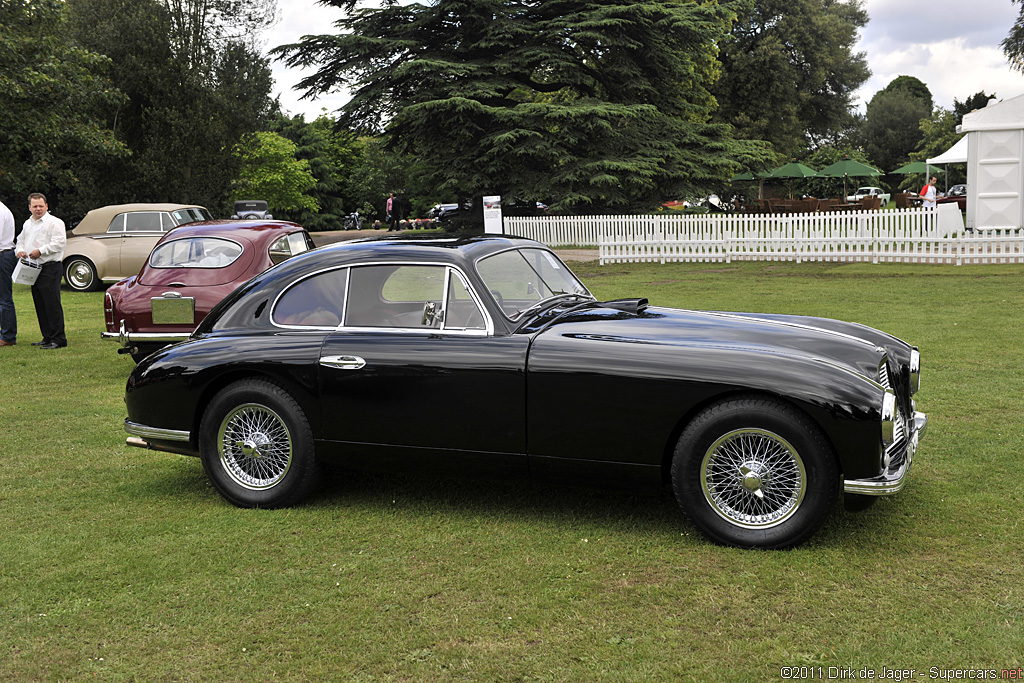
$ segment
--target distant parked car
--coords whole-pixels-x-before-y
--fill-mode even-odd
[[[967,188],[965,184],[958,184],[951,187],[945,195],[936,200],[936,204],[956,203],[961,211],[966,211],[967,193]]]
[[[428,212],[428,218],[437,219],[445,212],[454,210],[458,208],[458,203],[440,203],[434,205]]]
[[[890,193],[884,192],[881,188],[875,187],[862,187],[857,189],[856,194],[847,196],[847,201],[851,203],[858,202],[865,197],[880,197],[882,207],[889,203],[891,197]]]
[[[254,220],[261,219],[272,219],[273,217],[269,211],[267,202],[262,200],[242,200],[235,201],[233,206],[234,212],[232,219]]]
[[[63,260],[64,277],[71,289],[78,291],[97,290],[103,281],[115,282],[139,272],[156,243],[169,231],[181,225],[213,218],[208,210],[202,206],[174,204],[126,204],[106,206],[92,210],[69,232]]]
[[[140,273],[108,287],[104,303],[106,331],[101,337],[119,341],[122,353],[131,353],[136,362],[169,343],[186,339],[219,301],[250,278],[299,253],[315,248],[307,231],[295,223],[280,221],[205,221],[182,227],[167,235],[157,245]]]

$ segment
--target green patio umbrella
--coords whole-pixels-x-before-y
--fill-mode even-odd
[[[842,177],[844,182],[844,197],[847,197],[847,188],[846,181],[848,177],[878,176],[883,174],[872,167],[847,157],[832,164],[821,171],[818,175],[822,177],[830,177],[837,178]]]
[[[930,165],[923,161],[915,161],[904,165],[892,171],[891,174],[924,174],[940,172],[945,174],[945,171],[939,167],[934,165]]]
[[[773,170],[764,176],[767,178],[774,179],[788,179],[813,177],[818,175],[817,171],[810,167],[795,161],[793,161]],[[791,200],[793,195],[792,188],[792,182],[789,186]]]

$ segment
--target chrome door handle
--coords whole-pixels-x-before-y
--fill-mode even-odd
[[[325,356],[320,359],[320,364],[326,366],[346,370],[357,370],[363,368],[366,364],[365,360],[357,356]]]

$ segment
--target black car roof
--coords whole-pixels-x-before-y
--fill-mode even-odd
[[[361,261],[398,259],[407,261],[420,260],[469,264],[488,255],[512,248],[527,247],[548,248],[544,245],[529,239],[500,235],[457,236],[444,233],[421,235],[404,233],[396,236],[387,236],[343,241],[328,245],[293,258],[294,267],[316,267],[324,265],[343,265]]]

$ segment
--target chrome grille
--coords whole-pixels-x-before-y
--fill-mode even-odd
[[[887,363],[882,362],[879,369],[879,383],[886,389],[896,392],[897,396],[895,420],[894,441],[886,450],[889,462],[889,471],[898,470],[905,463],[908,441],[908,433],[907,424],[898,397],[898,392],[892,387]]]

